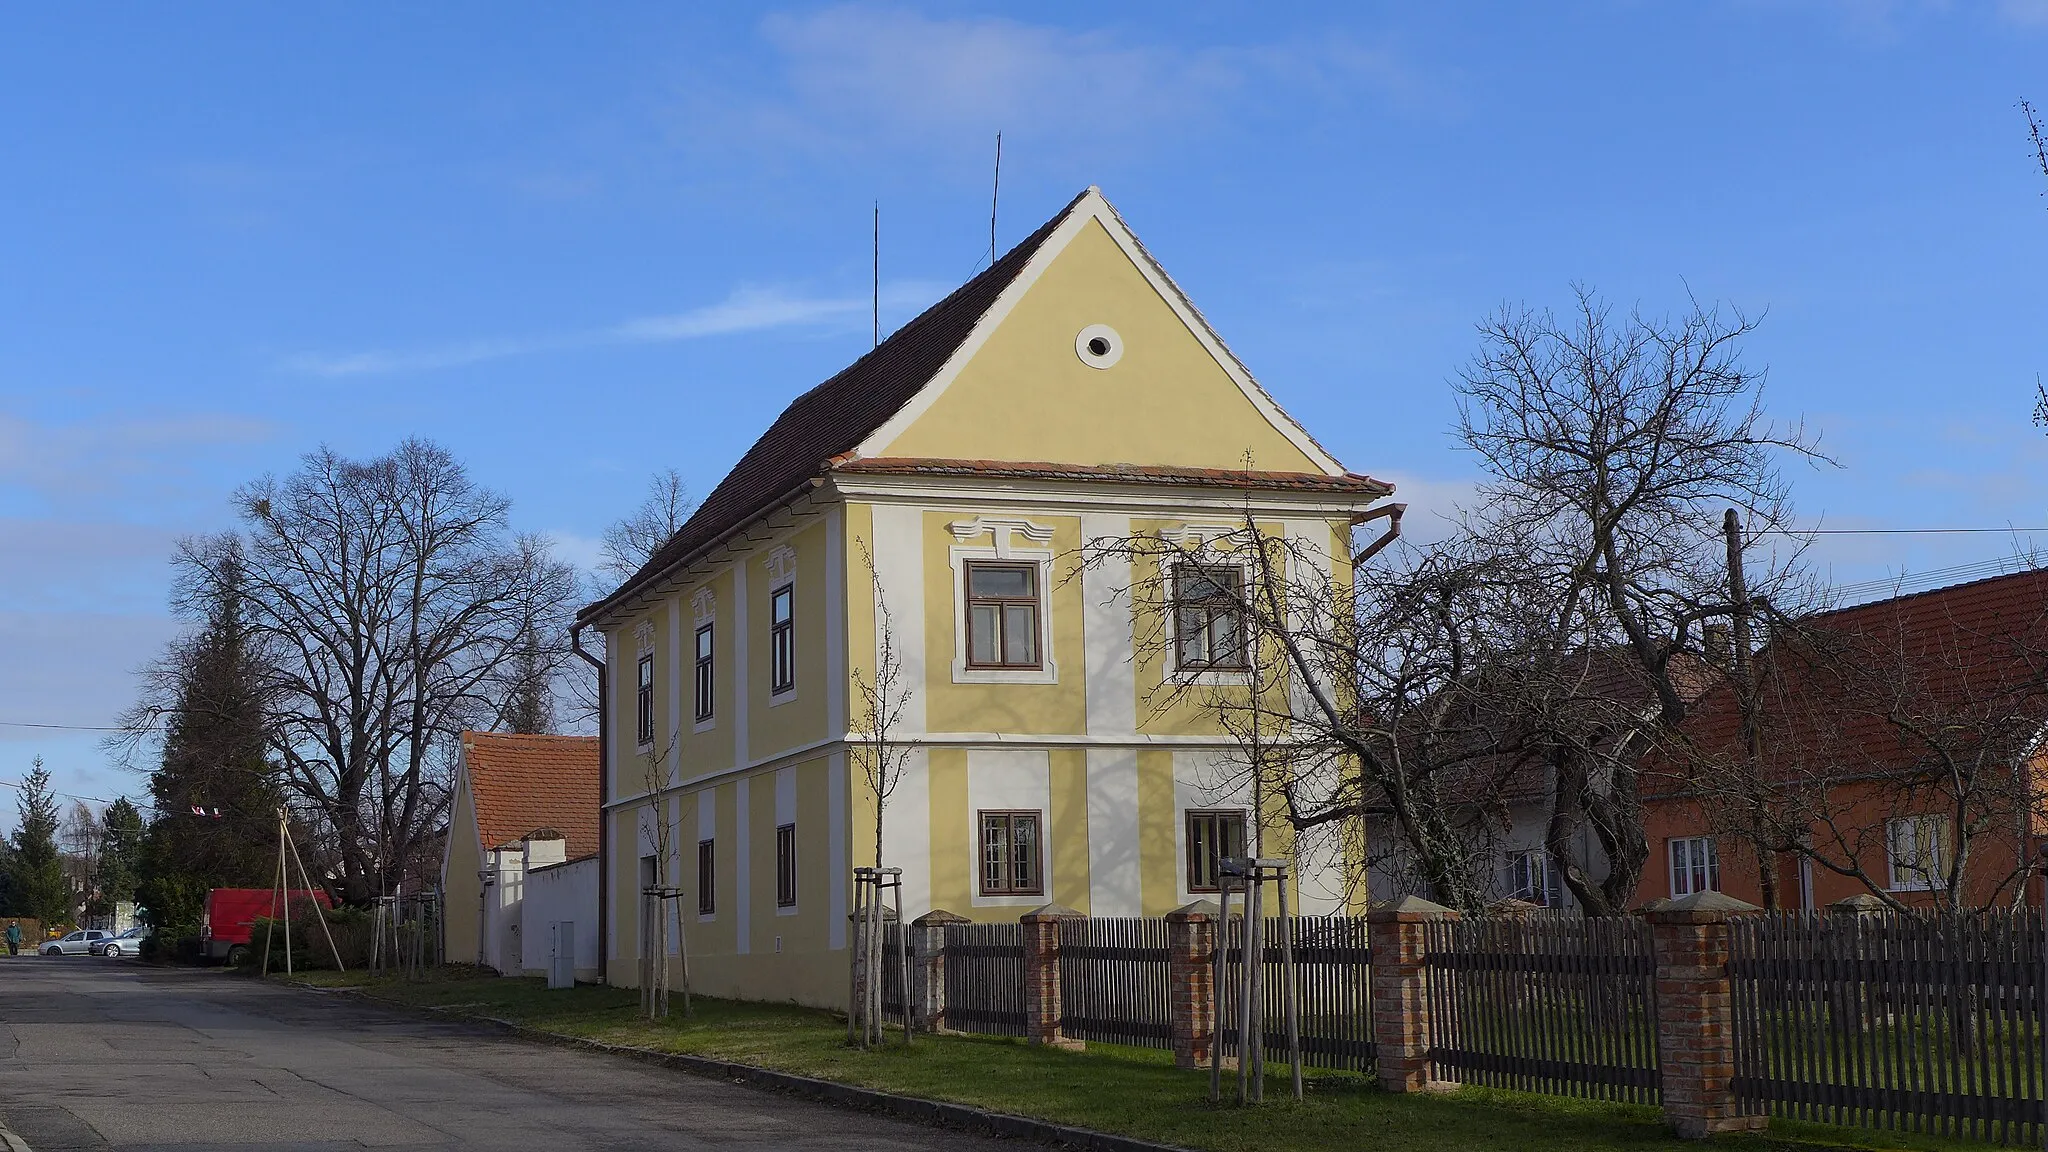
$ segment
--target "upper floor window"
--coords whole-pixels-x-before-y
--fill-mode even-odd
[[[1186,812],[1187,881],[1189,892],[1213,892],[1221,889],[1222,861],[1228,858],[1241,858],[1247,855],[1247,821],[1242,810],[1198,810]]]
[[[636,740],[641,745],[652,745],[654,738],[654,713],[653,709],[654,685],[653,656],[649,653],[640,656],[637,664],[636,707]]]
[[[1043,891],[1041,858],[1040,813],[1036,811],[983,811],[979,813],[982,869],[980,890],[982,895],[1041,895]]]
[[[795,686],[793,635],[793,586],[785,585],[771,592],[771,630],[770,641],[771,693],[778,694],[793,690]]]
[[[1509,897],[1547,907],[1561,906],[1563,900],[1562,891],[1555,863],[1545,849],[1539,848],[1510,853],[1508,860],[1507,885]]]
[[[712,719],[714,708],[713,681],[713,625],[706,624],[696,628],[695,640],[694,700],[696,721],[701,723]]]
[[[1669,841],[1671,892],[1672,897],[1680,897],[1704,891],[1720,891],[1717,847],[1712,837],[1674,838]]]
[[[1041,662],[1039,646],[1041,609],[1038,564],[1032,563],[968,561],[965,571],[967,602],[967,664],[974,668],[1040,668]]]
[[[1947,815],[1931,813],[1888,820],[1886,829],[1891,889],[1897,891],[1927,891],[1942,887],[1948,881],[1949,825]]]
[[[1249,668],[1243,613],[1244,572],[1235,566],[1182,564],[1174,572],[1173,598],[1177,668],[1186,671],[1243,671]]]

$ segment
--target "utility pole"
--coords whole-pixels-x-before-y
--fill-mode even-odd
[[[1744,572],[1744,538],[1738,510],[1732,507],[1725,510],[1723,524],[1732,612],[1729,674],[1737,697],[1750,803],[1759,807],[1749,819],[1759,826],[1765,815],[1760,809],[1768,803],[1762,778],[1761,741],[1757,693],[1752,673],[1753,653],[1751,619],[1752,606]],[[1759,881],[1765,907],[1776,911],[1781,905],[1776,854],[1758,843]]]

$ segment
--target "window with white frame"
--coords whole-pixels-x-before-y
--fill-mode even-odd
[[[1672,838],[1668,843],[1671,897],[1677,898],[1704,891],[1720,891],[1717,847],[1712,837]]]
[[[1886,830],[1891,889],[1897,891],[1929,891],[1946,884],[1950,853],[1950,837],[1948,816],[1931,813],[1897,818],[1888,821]]]
[[[695,721],[700,724],[712,720],[714,713],[714,625],[707,623],[698,627],[695,632],[695,658],[694,689]]]
[[[1563,893],[1555,862],[1544,848],[1536,848],[1509,853],[1506,880],[1507,895],[1511,898],[1546,907],[1557,907],[1563,905]]]
[[[784,585],[771,592],[771,625],[770,644],[771,694],[781,695],[795,689],[794,651],[793,586]]]
[[[1039,643],[1041,610],[1038,565],[1034,562],[971,560],[965,562],[968,667],[1000,669],[1036,669],[1042,666]]]
[[[1173,600],[1176,666],[1186,672],[1244,671],[1249,669],[1243,601],[1245,578],[1243,569],[1230,565],[1182,563],[1173,572]]]
[[[648,653],[640,656],[637,663],[636,706],[636,741],[642,747],[651,746],[654,739],[654,668],[653,655]]]

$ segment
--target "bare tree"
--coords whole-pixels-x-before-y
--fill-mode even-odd
[[[671,467],[650,477],[646,499],[631,514],[607,527],[602,534],[600,571],[620,583],[629,579],[667,543],[688,519],[694,507],[680,473]]]
[[[59,842],[63,850],[62,861],[72,905],[81,909],[81,915],[89,917],[102,914],[98,885],[104,827],[99,817],[85,801],[74,799],[66,813],[59,835]]]
[[[875,804],[873,867],[880,868],[884,863],[884,819],[888,802],[900,782],[914,749],[894,739],[914,692],[905,675],[882,582],[866,539],[856,539],[856,545],[869,577],[874,605],[875,637],[875,666],[872,674],[856,667],[852,676],[857,707],[855,741],[850,751],[862,781],[866,784]]]
[[[1592,294],[1581,289],[1571,316],[1506,310],[1482,326],[1482,350],[1453,383],[1459,399],[1458,436],[1489,472],[1469,528],[1480,541],[1506,541],[1514,562],[1547,587],[1545,633],[1527,656],[1535,676],[1554,684],[1572,682],[1584,653],[1613,652],[1625,657],[1651,701],[1640,723],[1623,723],[1610,704],[1570,694],[1552,696],[1564,708],[1536,710],[1523,742],[1549,772],[1553,796],[1546,846],[1564,882],[1585,909],[1599,915],[1622,911],[1636,888],[1650,852],[1641,828],[1638,762],[1648,747],[1674,734],[1700,690],[1696,678],[1703,625],[1741,612],[1728,587],[1722,521],[1725,504],[1740,508],[1761,563],[1751,567],[1747,599],[1790,600],[1803,578],[1791,552],[1774,555],[1756,542],[1791,527],[1788,484],[1777,468],[1780,458],[1825,461],[1803,426],[1771,423],[1762,406],[1763,375],[1743,365],[1739,345],[1755,326],[1746,316],[1698,306],[1676,319],[1616,315]],[[1606,875],[1597,878],[1579,844],[1589,831],[1605,857]]]
[[[236,493],[245,535],[185,540],[174,560],[187,593],[204,603],[232,580],[244,612],[246,641],[264,683],[270,753],[282,768],[285,787],[326,825],[346,899],[364,901],[404,873],[416,848],[445,815],[450,769],[460,730],[501,725],[509,695],[505,684],[522,641],[560,632],[574,586],[571,570],[553,559],[545,540],[508,533],[506,499],[476,485],[450,453],[426,441],[408,440],[387,456],[356,462],[325,448],[306,456],[301,470],[281,480],[266,477]]]
[[[667,880],[678,859],[677,830],[669,815],[666,795],[674,777],[669,766],[680,737],[673,732],[663,748],[642,753],[642,785],[650,801],[650,820],[642,838],[656,864],[652,885],[642,887],[642,1010],[649,1019],[667,1018],[670,1008],[671,976],[667,958],[670,951],[671,906],[679,896]],[[672,945],[679,959],[685,1017],[691,1013],[689,962],[687,940],[679,914],[673,921],[677,931]]]

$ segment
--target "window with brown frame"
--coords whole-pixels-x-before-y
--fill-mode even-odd
[[[796,827],[794,823],[778,825],[776,832],[777,908],[795,907],[797,901],[796,840]]]
[[[1191,892],[1213,892],[1220,890],[1221,862],[1224,858],[1243,857],[1247,854],[1246,817],[1242,810],[1191,810],[1186,813],[1187,888]]]
[[[983,811],[978,813],[981,839],[981,895],[1043,895],[1042,858],[1040,831],[1042,813],[1035,811]]]
[[[1181,564],[1174,571],[1175,644],[1178,668],[1187,671],[1243,671],[1249,669],[1243,606],[1244,572],[1234,566]]]
[[[703,915],[715,914],[715,843],[713,839],[702,839],[697,844],[697,863],[698,914]]]
[[[1039,571],[1036,563],[968,561],[965,566],[967,641],[967,663],[972,668],[1041,668]]]
[[[771,694],[779,694],[794,690],[793,612],[793,587],[786,585],[771,592]]]
[[[649,654],[639,657],[637,669],[636,704],[636,739],[640,745],[650,745],[654,738],[653,691],[653,656]]]
[[[697,628],[695,635],[696,650],[694,688],[696,721],[701,723],[712,719],[714,710],[713,677],[714,634],[713,625],[707,623]]]

